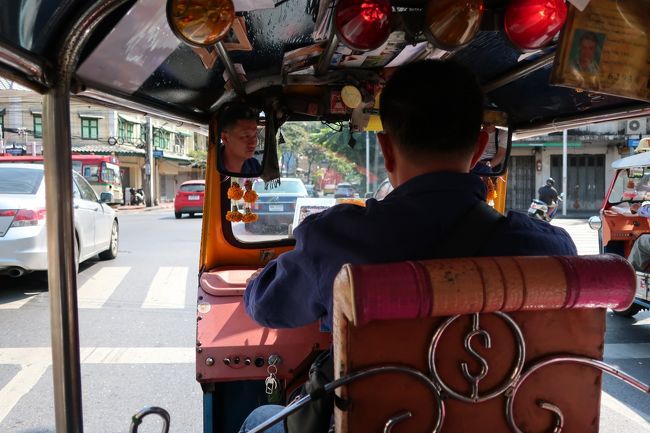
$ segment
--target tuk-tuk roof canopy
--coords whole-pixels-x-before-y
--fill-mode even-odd
[[[233,91],[224,89],[224,63],[215,49],[191,47],[180,41],[170,29],[166,19],[166,0],[126,0],[96,28],[82,53],[73,84],[73,90],[80,95],[105,103],[122,105],[144,112],[167,115],[205,125],[221,103],[236,96]],[[624,118],[647,114],[650,103],[575,90],[548,84],[553,61],[543,61],[554,55],[556,47],[554,43],[536,53],[526,55],[511,43],[500,24],[508,0],[486,0],[480,30],[470,44],[447,55],[471,67],[487,91],[487,105],[507,112],[515,130],[533,129],[537,126],[560,125],[562,121],[576,122],[580,119],[610,120],[613,112]],[[278,0],[273,8],[237,12],[236,29],[226,42],[231,63],[240,65],[246,75],[246,90],[249,94],[261,88],[285,85],[292,82],[326,85],[342,77],[348,80],[361,70],[377,72],[381,63],[353,63],[331,66],[327,72],[340,74],[334,78],[329,76],[289,75],[283,71],[283,60],[287,52],[314,44],[314,27],[320,4],[318,0]],[[93,2],[85,0],[44,0],[37,2],[7,0],[0,2],[0,74],[43,92],[51,85],[58,54],[68,31],[78,17],[90,8]],[[421,22],[426,0],[392,1],[403,22]],[[413,50],[426,41],[420,32],[402,32],[402,42],[392,58],[405,48]],[[533,72],[520,72],[530,66]]]
[[[650,151],[646,151],[648,152],[643,152],[630,156],[617,160],[612,163],[612,169],[623,169],[637,167],[641,167],[650,166]]]

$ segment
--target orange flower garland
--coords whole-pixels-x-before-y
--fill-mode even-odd
[[[246,203],[253,204],[257,201],[258,197],[257,193],[252,190],[248,190],[243,194],[243,198]]]
[[[487,197],[487,202],[489,203],[490,201],[494,202],[497,198],[498,196],[496,188],[495,181],[494,180],[490,178],[486,178],[486,183],[485,181],[488,190]]]
[[[231,186],[229,188],[227,192],[227,195],[230,200],[234,200],[237,201],[241,200],[244,194],[243,190],[239,184],[235,182],[233,182]]]
[[[249,209],[251,208],[246,208],[246,210],[242,218],[242,221],[247,224],[249,223],[256,222],[258,219],[258,215],[254,213]]]
[[[241,222],[244,216],[239,210],[236,204],[232,208],[232,210],[227,212],[226,215],[226,220],[232,222]]]
[[[258,220],[258,215],[252,212],[251,207],[258,199],[258,195],[252,188],[253,182],[249,179],[244,182],[245,191],[239,184],[235,182],[228,188],[227,195],[229,199],[233,201],[232,210],[226,213],[226,220],[232,222],[243,222],[247,224],[255,222]],[[245,203],[244,213],[242,214],[239,209],[239,205],[237,202],[243,198]]]

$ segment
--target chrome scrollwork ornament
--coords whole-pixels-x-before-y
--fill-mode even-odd
[[[500,395],[510,388],[518,379],[523,369],[525,360],[525,343],[522,331],[512,318],[501,312],[495,312],[494,314],[506,323],[512,331],[517,345],[517,358],[513,368],[503,383],[481,395],[479,388],[480,381],[486,377],[489,371],[488,361],[476,351],[472,345],[473,340],[480,337],[484,346],[489,349],[492,345],[492,340],[490,334],[480,327],[480,314],[475,312],[472,317],[472,329],[465,335],[464,346],[468,353],[477,359],[480,366],[479,374],[472,374],[469,370],[467,363],[461,363],[461,369],[464,377],[472,386],[471,395],[465,395],[458,392],[446,384],[438,372],[435,361],[436,353],[439,343],[444,333],[449,326],[461,316],[455,316],[451,317],[438,327],[432,339],[429,349],[429,371],[434,381],[448,394],[458,400],[470,403],[478,403],[489,400]]]
[[[514,403],[518,392],[522,385],[533,373],[542,368],[553,364],[566,363],[590,366],[598,369],[615,377],[645,393],[650,395],[650,386],[608,364],[601,361],[590,358],[578,356],[554,356],[542,360],[529,367],[525,371],[513,386],[511,392],[507,395],[506,410],[506,418],[512,430],[517,433],[524,433],[516,424],[514,417]],[[540,400],[536,403],[543,409],[550,411],[554,414],[555,424],[552,433],[561,433],[564,426],[564,416],[560,408],[556,405],[552,403]]]

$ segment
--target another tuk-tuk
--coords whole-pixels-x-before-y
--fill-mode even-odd
[[[203,391],[204,433],[235,433],[250,410],[267,402],[287,403],[287,397],[308,378],[312,361],[334,343],[336,380],[298,399],[282,416],[335,389],[350,405],[336,410],[336,431],[499,431],[597,431],[602,370],[649,394],[650,387],[602,362],[606,308],[627,309],[634,291],[634,277],[628,265],[618,257],[493,259],[398,263],[384,268],[344,267],[335,287],[336,326],[333,334],[320,332],[316,323],[297,329],[268,329],[248,318],[241,303],[247,279],[259,268],[295,246],[291,231],[305,216],[336,204],[336,197],[308,197],[303,184],[319,183],[321,192],[334,194],[336,184],[348,180],[368,194],[386,177],[374,135],[380,130],[378,95],[394,67],[422,59],[454,59],[474,71],[485,94],[485,110],[494,126],[508,134],[506,158],[483,174],[495,209],[504,212],[508,157],[511,141],[592,123],[650,116],[647,86],[649,1],[501,0],[258,0],[11,0],[0,2],[0,76],[44,94],[43,125],[47,212],[55,412],[57,433],[83,432],[71,161],[70,96],[210,129],[205,196],[197,280],[196,378]],[[223,117],[236,102],[256,110],[256,141],[250,172],[228,170],[220,147]],[[273,184],[266,168],[286,178],[299,179],[297,190],[274,194],[272,187],[258,192],[259,201],[252,199],[253,178],[261,177]],[[148,123],[145,147],[148,164],[142,170],[151,186],[152,132]],[[388,317],[375,308],[388,300],[409,313]],[[261,213],[293,213],[293,219],[262,225]],[[134,415],[132,431],[136,431],[143,416],[154,412],[170,422],[164,410],[153,408]],[[582,39],[594,49],[587,66],[582,66]],[[416,402],[413,414],[402,407],[408,396]],[[626,254],[629,243],[619,243],[619,253]],[[447,384],[446,371],[456,375]],[[632,225],[640,219],[622,217]],[[500,379],[487,376],[497,370]]]
[[[650,234],[649,213],[647,207],[650,203],[650,153],[643,142],[638,148],[640,152],[613,162],[611,167],[616,171],[606,195],[599,216],[592,217],[589,221],[590,228],[599,230],[599,243],[600,251],[604,253],[613,253],[625,257],[629,256],[634,244],[641,235]],[[650,274],[647,269],[637,269],[637,287],[635,301],[630,307],[616,313],[625,316],[633,316],[639,312],[650,308],[650,293],[648,285],[650,278]]]

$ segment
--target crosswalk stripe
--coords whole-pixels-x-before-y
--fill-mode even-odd
[[[184,308],[188,267],[160,267],[153,279],[146,297],[141,308]]]
[[[650,358],[650,343],[615,343],[611,344],[605,344],[604,358],[609,359],[645,359]]]
[[[78,307],[83,308],[94,309],[101,308],[119,285],[131,268],[129,267],[104,267],[83,284],[78,293]]]
[[[0,424],[4,420],[21,398],[31,390],[38,382],[49,366],[49,363],[39,362],[40,363],[30,364],[22,367],[20,371],[0,390],[0,416]]]
[[[4,302],[6,303],[0,303],[0,310],[7,309],[7,310],[12,309],[18,309],[20,308],[36,296],[34,295],[30,295],[28,296],[23,297],[25,298],[18,299],[14,301]]]
[[[80,364],[179,364],[194,363],[196,354],[194,346],[187,347],[80,347]],[[0,350],[0,365],[17,365],[26,366],[40,364],[50,365],[51,355],[51,347],[11,348],[7,347]]]

